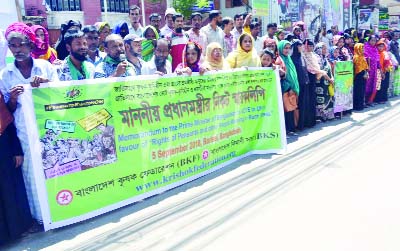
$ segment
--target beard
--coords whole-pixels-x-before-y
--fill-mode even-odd
[[[134,57],[141,57],[141,53],[138,53],[134,51],[135,50],[131,48],[129,51],[130,54]]]
[[[175,29],[176,33],[182,33],[183,29],[182,27],[178,27]]]
[[[72,50],[71,54],[73,57],[79,61],[83,62],[85,59],[86,61],[87,51],[81,54],[77,52],[73,51]]]
[[[157,68],[162,67],[164,67],[166,63],[167,57],[157,56],[155,56],[155,64]]]
[[[222,21],[217,21],[217,26],[221,27],[223,23]]]

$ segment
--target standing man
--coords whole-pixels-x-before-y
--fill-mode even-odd
[[[126,55],[128,62],[129,62],[134,66],[135,74],[138,75],[142,75],[141,71],[142,67],[145,62],[142,58],[141,60],[142,47],[141,43],[144,38],[140,37],[135,34],[128,34],[124,39]]]
[[[260,55],[263,49],[264,44],[264,40],[260,37],[258,36],[260,32],[260,23],[256,22],[252,22],[250,25],[250,30],[252,38],[253,36],[254,42],[254,48],[257,52],[258,55]]]
[[[87,42],[88,50],[88,55],[86,60],[91,63],[96,67],[99,63],[103,61],[106,56],[106,53],[99,50],[99,46],[100,42],[99,37],[99,33],[95,25],[88,25],[84,26],[82,30],[85,35],[85,36]]]
[[[69,54],[64,61],[57,69],[58,76],[60,81],[80,80],[85,79],[92,79],[94,76],[94,72],[95,68],[92,64],[86,61],[88,53],[88,48],[86,39],[85,34],[81,31],[68,31],[64,37],[64,41],[66,45],[67,50]]]
[[[231,52],[236,49],[234,46],[235,44],[234,37],[232,33],[233,29],[234,22],[232,18],[230,17],[224,17],[222,20],[222,24],[224,35],[224,40],[223,47],[222,45],[224,57],[228,57],[226,56]]]
[[[3,95],[9,109],[14,115],[14,121],[24,154],[24,161],[22,166],[22,170],[29,204],[32,216],[39,224],[43,220],[41,212],[38,193],[35,182],[33,167],[29,145],[27,128],[25,124],[25,119],[21,108],[23,99],[20,95],[24,92],[26,88],[37,87],[42,83],[54,81],[58,81],[57,72],[49,62],[41,59],[33,59],[31,54],[36,38],[34,33],[26,24],[17,22],[10,25],[5,32],[5,37],[8,43],[8,47],[15,58],[15,61],[4,68],[0,75],[0,90]]]
[[[269,23],[267,26],[267,33],[263,40],[265,40],[265,38],[268,38],[278,40],[275,38],[275,34],[277,30],[277,24],[275,23]]]
[[[223,46],[224,36],[224,34],[221,28],[217,26],[223,25],[222,24],[222,19],[221,12],[218,10],[212,10],[209,14],[209,24],[201,28],[200,31],[204,33],[205,34],[207,39],[206,44],[206,46],[212,42],[216,42]]]
[[[157,41],[154,53],[154,55],[150,61],[145,63],[143,66],[142,71],[142,75],[152,75],[154,74],[163,75],[172,73],[172,68],[171,64],[167,59],[170,51],[168,39],[162,38],[158,40]]]
[[[96,66],[94,78],[122,77],[135,76],[134,66],[126,60],[124,42],[121,36],[117,34],[111,34],[106,38],[105,43],[105,50],[107,54],[105,60]]]
[[[141,17],[140,10],[139,6],[135,5],[131,5],[129,9],[129,15],[130,23],[128,27],[129,29],[129,34],[135,34],[139,36],[141,36],[143,32],[143,28],[140,22]]]
[[[174,8],[167,8],[165,13],[165,17],[164,17],[166,24],[161,28],[160,32],[160,36],[162,37],[166,37],[173,32],[174,28],[173,14],[174,16],[176,12]]]
[[[157,31],[159,35],[160,33],[160,26],[161,18],[160,14],[156,13],[152,13],[149,17],[150,25],[153,26]]]
[[[187,36],[183,31],[183,27],[184,19],[182,14],[181,13],[177,13],[173,16],[174,26],[175,28],[171,35],[170,39],[171,43],[171,49],[170,53],[172,57],[172,71],[175,71],[175,69],[182,61],[182,57],[183,51],[186,45],[189,41],[188,37]]]
[[[195,12],[191,14],[191,22],[192,28],[186,32],[186,33],[189,38],[189,40],[195,42],[202,47],[202,56],[205,56],[206,41],[207,41],[206,35],[202,32],[200,30],[202,23],[202,16],[199,12]]]
[[[234,28],[231,32],[231,33],[233,36],[234,41],[237,41],[240,35],[242,34],[243,30],[244,21],[243,16],[242,14],[235,14],[234,17]],[[236,42],[235,43],[236,45]]]

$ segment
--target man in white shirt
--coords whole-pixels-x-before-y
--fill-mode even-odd
[[[165,17],[164,17],[166,24],[161,28],[160,32],[160,36],[162,37],[166,37],[170,35],[173,32],[174,28],[173,16],[177,13],[176,12],[174,8],[167,8],[166,12],[165,13]]]
[[[223,25],[222,24],[222,19],[221,12],[218,10],[212,10],[209,14],[209,24],[201,28],[200,31],[204,33],[205,34],[207,39],[206,43],[207,45],[211,43],[211,42],[215,42],[219,43],[222,48],[224,41],[224,34],[221,28],[217,26]]]
[[[143,28],[141,24],[140,23],[141,16],[140,11],[140,7],[136,5],[132,5],[129,9],[129,15],[130,23],[128,27],[129,27],[129,34],[135,34],[139,36],[141,36],[143,32]]]
[[[234,28],[231,32],[232,36],[233,34],[234,45],[236,45],[236,41],[240,38],[239,37],[243,32],[243,28],[244,22],[243,15],[241,14],[235,14],[234,19]]]
[[[142,68],[142,75],[150,75],[157,74],[162,76],[163,75],[172,73],[172,65],[167,59],[170,51],[168,39],[162,38],[158,40],[154,51],[154,55],[150,61],[145,63]]]
[[[48,61],[40,59],[33,59],[31,53],[36,37],[30,28],[25,23],[13,23],[7,29],[5,33],[9,48],[15,58],[14,62],[7,65],[0,73],[0,90],[3,95],[9,109],[14,114],[14,123],[17,129],[17,134],[21,144],[24,154],[24,161],[22,167],[26,191],[32,215],[39,223],[43,220],[41,212],[39,199],[34,176],[34,171],[28,140],[29,134],[25,122],[25,118],[22,110],[23,96],[20,95],[27,89],[31,87],[38,87],[42,83],[58,81],[57,72]]]
[[[263,40],[262,38],[258,36],[260,32],[260,23],[256,22],[252,22],[250,25],[250,28],[251,34],[254,40],[254,48],[257,52],[258,55],[260,55],[263,49]]]

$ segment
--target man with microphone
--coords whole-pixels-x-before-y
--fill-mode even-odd
[[[104,60],[104,61],[97,65],[95,71],[94,78],[122,77],[133,76],[137,75],[135,73],[134,66],[130,63],[126,59],[124,42],[121,36],[117,34],[112,34],[106,37],[105,44],[105,51],[107,55]]]

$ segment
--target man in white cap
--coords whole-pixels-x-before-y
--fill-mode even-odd
[[[173,8],[167,8],[165,13],[165,17],[164,17],[166,24],[161,28],[160,32],[160,36],[162,37],[166,37],[171,34],[174,30],[174,24],[173,17],[176,13],[175,9]]]
[[[141,71],[142,67],[145,62],[141,57],[142,49],[141,43],[144,38],[136,35],[137,34],[128,34],[128,35],[124,37],[125,50],[127,59],[134,67],[134,68],[136,75],[141,75]]]

